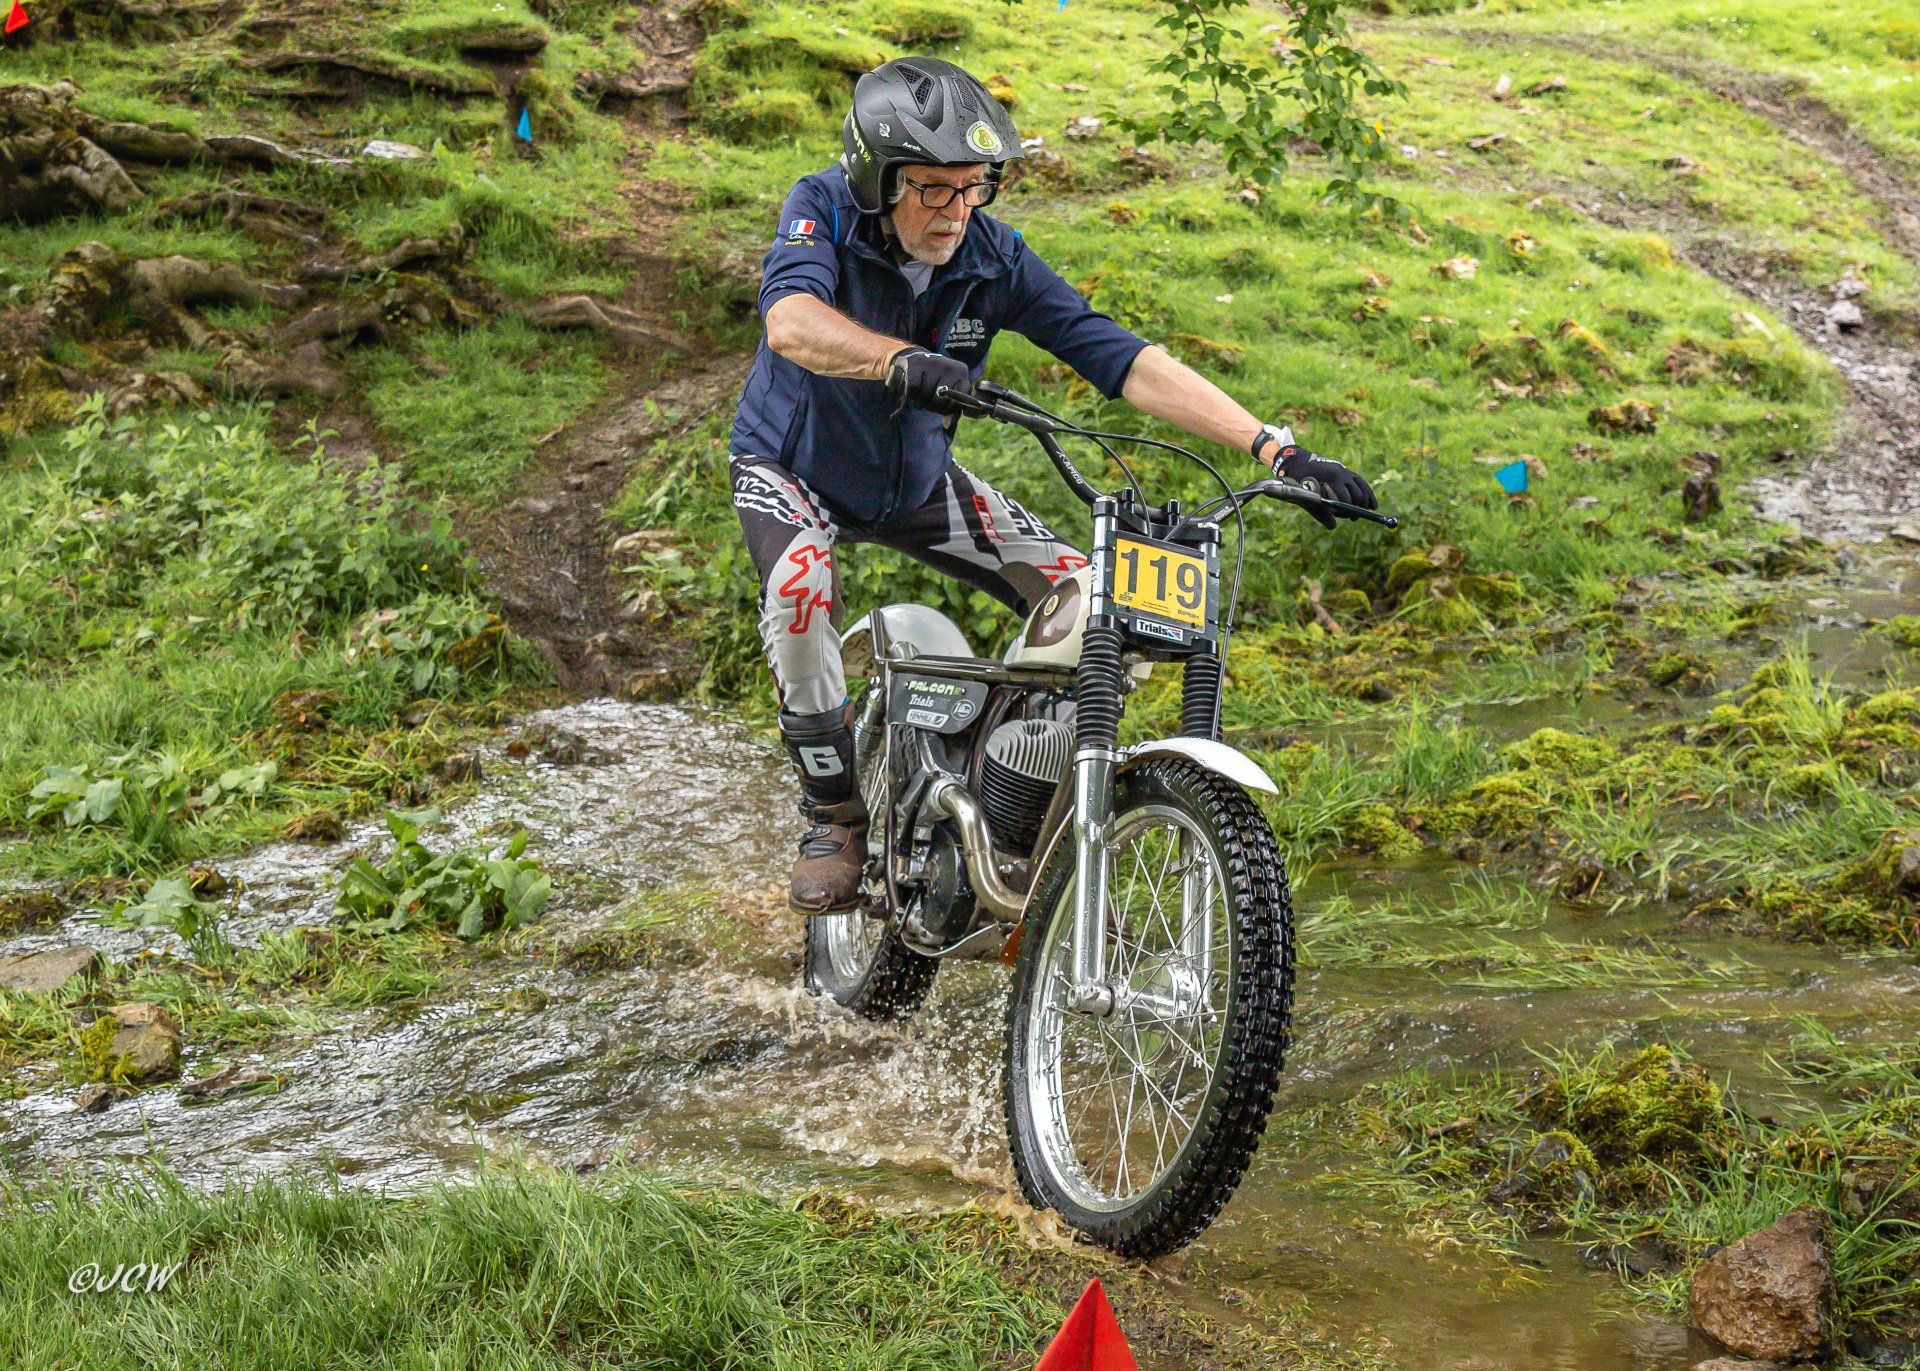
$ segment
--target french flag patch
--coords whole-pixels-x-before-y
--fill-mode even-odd
[[[817,226],[816,221],[809,219],[796,219],[790,222],[788,230],[788,236],[812,236]]]

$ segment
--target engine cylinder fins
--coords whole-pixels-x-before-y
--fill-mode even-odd
[[[1032,849],[1060,778],[1068,771],[1075,736],[1070,726],[1054,719],[1012,720],[997,727],[987,740],[979,787],[979,798],[998,849],[1007,856],[1022,856]]]

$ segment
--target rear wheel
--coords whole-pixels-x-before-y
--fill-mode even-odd
[[[870,882],[868,903],[844,913],[808,917],[804,926],[803,981],[812,993],[826,996],[866,1018],[878,1021],[905,1017],[920,1008],[931,988],[939,963],[906,948],[897,937],[895,922],[885,907],[884,883]],[[877,698],[866,708],[877,683],[870,681],[856,708],[855,759],[861,791],[870,814],[877,818],[886,812],[884,749],[884,712]]]
[[[1010,1001],[1004,1078],[1010,1150],[1023,1193],[1037,1207],[1053,1209],[1084,1235],[1127,1256],[1148,1258],[1179,1248],[1203,1232],[1232,1196],[1261,1138],[1288,1040],[1292,971],[1291,909],[1280,852],[1264,817],[1241,788],[1183,759],[1154,760],[1123,778],[1116,799],[1108,880],[1106,982],[1117,1002],[1102,1018],[1070,1010],[1075,853],[1064,841],[1039,875]]]

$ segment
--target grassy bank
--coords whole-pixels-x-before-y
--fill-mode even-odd
[[[587,1362],[669,1367],[960,1368],[1012,1365],[1034,1355],[1062,1313],[1047,1295],[1006,1285],[994,1265],[996,1223],[982,1219],[887,1220],[826,1201],[789,1206],[745,1196],[683,1190],[625,1172],[584,1180],[510,1169],[409,1198],[388,1198],[295,1179],[199,1195],[165,1178],[0,1192],[0,1355],[19,1368],[138,1362],[149,1367],[275,1368],[362,1366],[571,1367]],[[90,1262],[105,1276],[122,1264],[182,1264],[162,1293],[69,1294],[69,1273]]]

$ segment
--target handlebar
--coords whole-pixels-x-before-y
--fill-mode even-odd
[[[1098,438],[1127,437],[1100,433],[1061,423],[1035,411],[1030,402],[1004,386],[984,380],[971,388],[938,387],[935,397],[953,405],[958,412],[1020,427],[1034,435],[1069,488],[1090,507],[1102,493],[1080,472],[1058,443],[1057,434]],[[1374,522],[1392,530],[1400,527],[1397,518],[1328,497],[1316,482],[1274,477],[1258,481],[1201,506],[1190,518],[1203,520],[1217,509],[1238,510],[1256,498],[1267,497],[1301,507],[1329,530],[1342,518]]]

